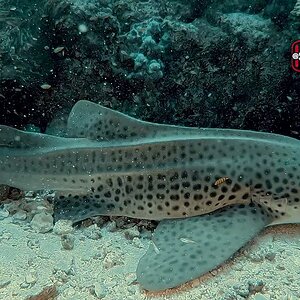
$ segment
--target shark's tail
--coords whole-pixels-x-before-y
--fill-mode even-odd
[[[66,148],[66,142],[64,137],[53,136],[51,135],[33,132],[27,132],[3,125],[0,125],[0,157],[3,155],[14,155],[12,154],[23,155],[27,151],[28,154],[32,154],[39,151],[44,150]]]
[[[23,131],[3,125],[0,125],[0,184],[3,184],[26,190],[33,190],[45,188],[48,188],[47,183],[47,179],[42,176],[42,166],[43,160],[39,160],[40,163],[36,164],[37,158],[40,154],[54,149],[58,149],[58,145],[63,145],[63,141],[62,138],[43,134]]]
[[[4,125],[0,125],[0,149],[25,149],[41,147],[47,146],[52,138],[51,136],[38,133],[28,132],[23,131],[10,127]]]

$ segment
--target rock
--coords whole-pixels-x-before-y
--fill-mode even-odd
[[[248,286],[242,283],[240,283],[238,284],[233,286],[234,290],[235,290],[236,294],[244,298],[247,298],[249,295],[249,291]]]
[[[36,196],[36,192],[32,191],[26,191],[25,194],[25,198],[34,198]]]
[[[117,228],[123,228],[125,226],[126,222],[126,221],[125,217],[115,217],[117,218],[112,218],[112,221],[115,222]]]
[[[103,266],[105,269],[109,269],[117,265],[119,265],[123,264],[123,261],[121,259],[120,254],[118,254],[114,252],[111,252],[107,253],[103,260]]]
[[[68,250],[72,250],[74,248],[74,244],[75,238],[72,234],[65,234],[61,236],[61,242],[63,249]]]
[[[7,199],[9,194],[9,187],[5,185],[0,185],[0,201],[3,201]]]
[[[132,240],[136,237],[139,237],[140,236],[140,232],[138,231],[137,227],[131,227],[133,228],[126,229],[124,232],[125,237],[130,240]]]
[[[12,238],[12,234],[9,232],[4,230],[0,232],[0,242],[3,240],[7,240],[7,241],[11,239]]]
[[[94,288],[94,293],[98,299],[103,299],[108,293],[107,287],[102,283],[95,283]]]
[[[20,284],[20,288],[25,289],[25,288],[29,288],[30,286],[31,285],[25,282],[23,282]]]
[[[19,200],[24,196],[24,192],[19,189],[11,187],[9,189],[9,199],[15,200]]]
[[[16,212],[13,216],[13,220],[16,221],[22,221],[26,220],[27,216],[27,215],[26,211],[22,210],[20,210]]]
[[[5,209],[0,209],[0,220],[2,220],[8,217],[9,215],[9,211]]]
[[[9,280],[1,280],[0,278],[0,289],[5,287],[11,283],[11,281]]]
[[[72,221],[68,220],[60,220],[56,222],[53,228],[53,232],[58,235],[68,234],[73,232],[74,230],[74,228],[72,226]]]
[[[269,300],[270,298],[270,296],[266,294],[256,293],[253,298],[253,300]]]
[[[69,287],[65,289],[62,294],[66,299],[74,299],[73,297],[76,293],[73,287]]]
[[[127,285],[131,285],[137,281],[136,273],[128,273],[125,278],[125,279]]]
[[[31,273],[27,274],[25,278],[25,282],[28,284],[33,285],[37,282],[37,277],[34,271],[33,273]]]
[[[261,292],[265,284],[264,283],[262,280],[250,280],[248,281],[249,289],[250,293],[259,292]]]
[[[36,214],[33,218],[30,224],[32,228],[33,229],[37,232],[41,233],[45,233],[48,232],[53,229],[53,218],[50,214],[43,212],[40,213]]]
[[[55,280],[58,282],[62,283],[66,283],[69,279],[68,274],[67,275],[66,271],[56,268],[54,268],[53,271],[54,277],[55,275]]]
[[[134,239],[133,237],[132,243],[134,246],[141,249],[145,247],[144,246],[141,240],[139,239],[141,238],[136,237]]]
[[[276,252],[268,252],[270,253],[266,253],[265,258],[266,256],[266,259],[270,260],[268,261],[273,261],[274,260],[276,256]]]
[[[128,285],[127,290],[131,295],[135,295],[137,292],[137,286],[129,286]]]
[[[93,225],[87,228],[83,231],[83,234],[88,238],[93,240],[97,240],[101,238],[102,237],[100,229],[96,224]]]
[[[256,251],[248,253],[248,255],[246,254],[252,262],[260,262],[266,259],[270,260],[270,261],[274,259],[276,254],[276,250],[275,252],[274,247],[272,244],[272,242],[268,242],[264,247],[259,247]]]
[[[116,223],[117,222],[113,221],[109,223],[108,223],[106,227],[107,229],[107,231],[111,232],[115,232],[117,229]]]
[[[40,240],[37,238],[30,238],[32,239],[28,239],[27,244],[27,246],[31,249],[39,249],[40,247]]]

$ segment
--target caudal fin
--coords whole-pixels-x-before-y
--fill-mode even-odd
[[[49,139],[53,138],[50,136],[38,133],[22,131],[8,126],[2,125],[0,125],[0,147],[2,148],[19,149],[26,149],[39,147],[43,147],[49,144]]]
[[[40,150],[44,148],[48,150],[54,149],[63,149],[67,147],[66,142],[64,137],[53,136],[51,135],[39,133],[22,131],[5,125],[0,125],[0,155],[3,154],[8,155],[12,155],[14,150],[20,151],[21,150]],[[22,155],[22,152],[18,152],[19,155]]]

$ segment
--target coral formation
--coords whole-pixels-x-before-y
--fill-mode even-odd
[[[79,99],[86,98],[150,121],[162,120],[167,123],[208,127],[229,127],[275,131],[279,133],[296,136],[300,126],[299,113],[299,85],[291,74],[288,56],[290,45],[300,31],[296,19],[299,2],[274,0],[268,2],[256,0],[222,1],[183,1],[152,1],[142,2],[137,0],[123,1],[60,1],[54,0],[16,3],[2,0],[1,18],[2,26],[0,45],[2,58],[0,79],[2,83],[0,93],[2,100],[0,106],[4,123],[20,127],[30,124],[37,126],[43,131],[61,108],[67,109]],[[290,111],[296,112],[291,116]]]
[[[295,5],[293,9],[290,14],[291,14],[291,16],[295,17],[299,17],[300,15],[300,1],[298,0],[297,0]]]

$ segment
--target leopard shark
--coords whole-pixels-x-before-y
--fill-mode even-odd
[[[148,250],[138,263],[137,280],[145,290],[158,291],[176,287],[198,277],[222,264],[267,226],[288,223],[300,223],[300,140],[276,134],[243,130],[227,129],[194,128],[145,122],[89,101],[81,100],[74,105],[68,117],[65,133],[61,136],[23,131],[0,124],[0,183],[24,190],[55,190],[54,220],[67,219],[77,222],[97,215],[120,216],[160,221],[154,232]]]

